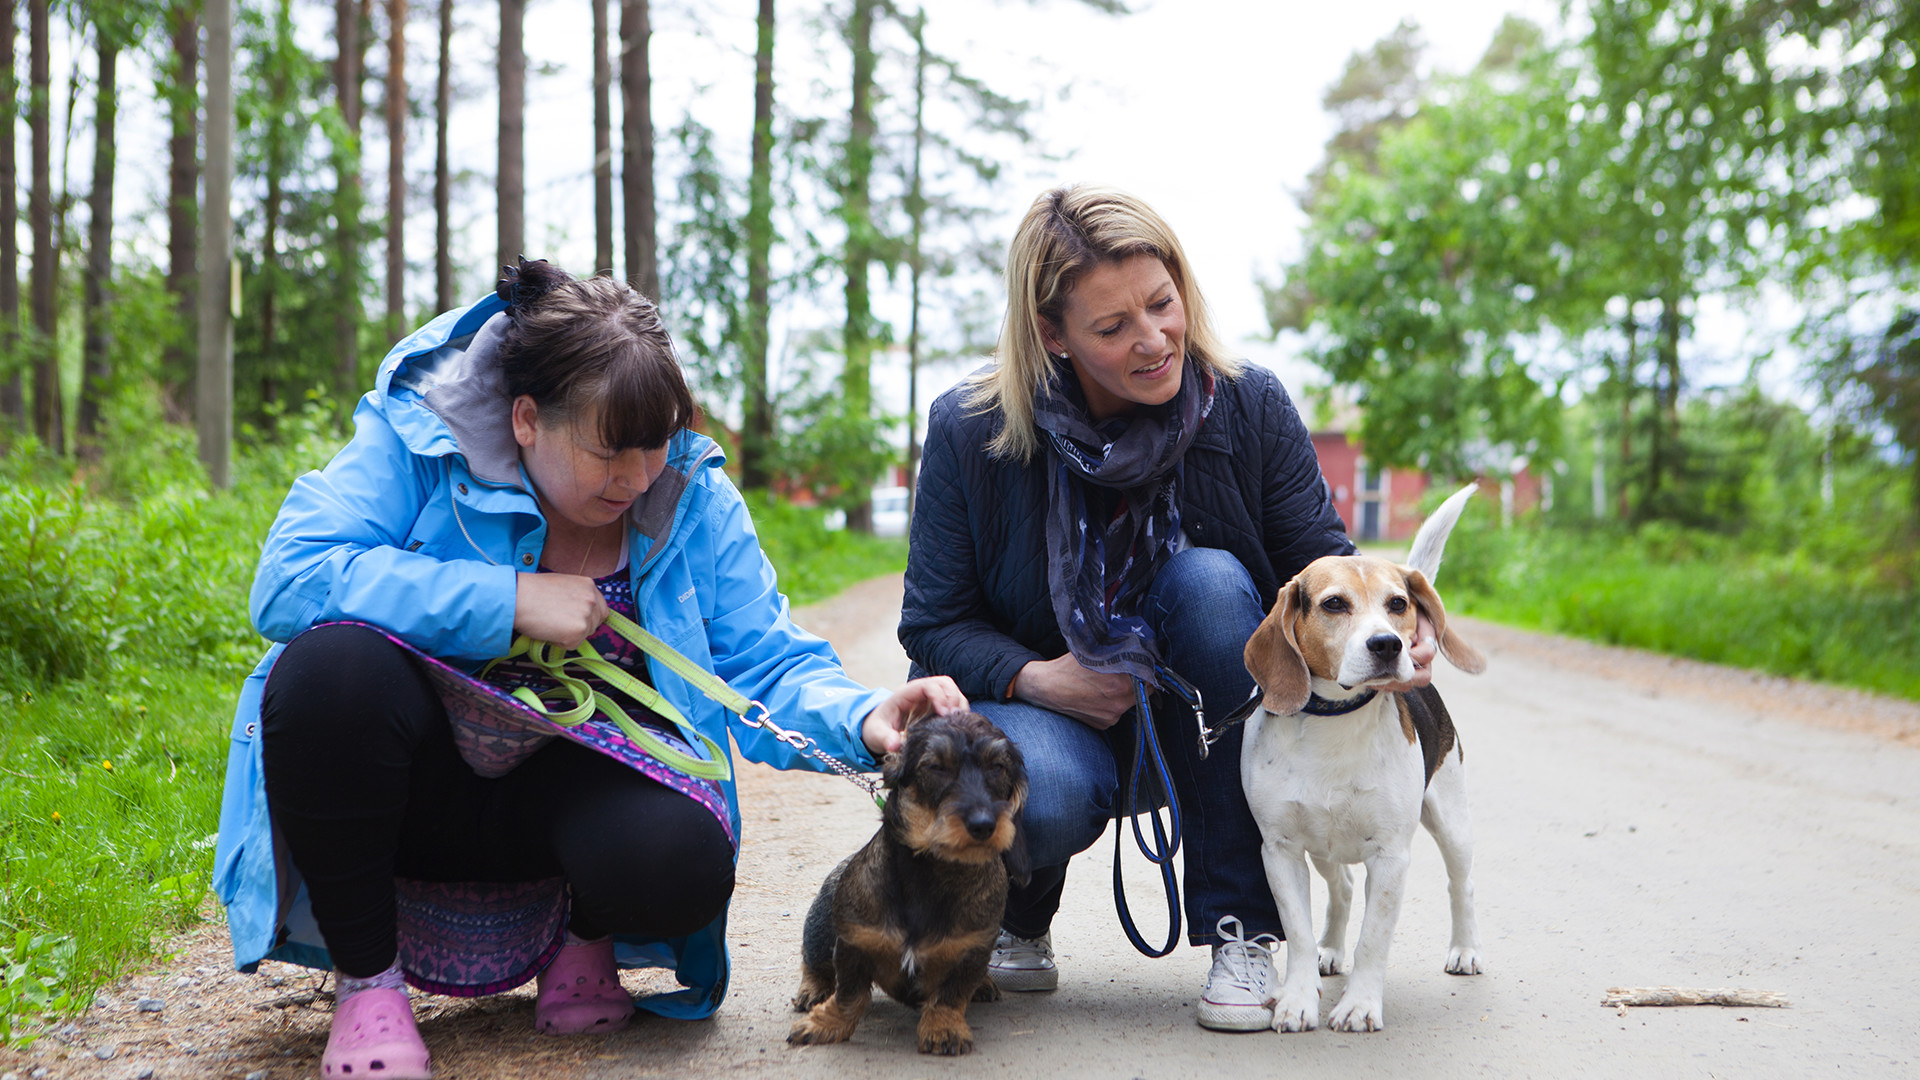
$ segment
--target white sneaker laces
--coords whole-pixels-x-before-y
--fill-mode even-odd
[[[1209,978],[1209,992],[1215,991],[1217,978],[1223,974],[1231,987],[1246,989],[1257,1001],[1265,997],[1273,979],[1272,950],[1278,946],[1279,940],[1274,934],[1262,934],[1250,939],[1244,938],[1244,929],[1239,919],[1231,915],[1220,918],[1217,928],[1222,941],[1215,952],[1213,970]]]

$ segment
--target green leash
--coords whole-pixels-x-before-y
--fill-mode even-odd
[[[568,698],[572,703],[556,708],[528,686],[515,689],[513,696],[559,726],[572,727],[604,712],[628,738],[663,763],[691,776],[718,781],[731,779],[730,758],[725,750],[697,729],[659,691],[603,657],[587,642],[570,653],[556,645],[520,635],[505,656],[492,660],[482,674],[501,661],[524,656],[559,685],[547,695]],[[764,729],[780,741],[825,763],[831,770],[857,784],[883,805],[879,783],[822,750],[808,736],[776,726],[765,704],[748,698],[631,620],[616,612],[608,615],[607,626],[753,728]],[[702,759],[675,748],[634,721],[618,703],[567,670],[570,666],[597,677],[668,721],[707,751],[709,758]]]

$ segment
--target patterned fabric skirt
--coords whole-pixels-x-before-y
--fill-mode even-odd
[[[446,883],[396,879],[400,963],[410,984],[428,992],[459,998],[501,993],[532,980],[564,944],[569,903],[565,879],[553,878],[538,881]],[[565,738],[612,758],[702,805],[715,817],[738,852],[724,792],[714,782],[685,775],[653,758],[601,715],[571,728],[557,725],[497,687],[418,650],[380,627],[355,623],[377,631],[414,656],[441,698],[460,754],[480,776],[499,777],[551,738]],[[678,749],[697,755],[696,751],[668,724],[651,729]]]

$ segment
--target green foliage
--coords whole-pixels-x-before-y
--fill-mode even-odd
[[[1920,699],[1920,625],[1911,617],[1920,589],[1888,587],[1866,567],[1850,572],[1826,567],[1801,555],[1755,552],[1724,536],[1654,521],[1632,532],[1523,527],[1499,532],[1482,512],[1451,536],[1442,575],[1450,610],[1520,626]]]
[[[758,492],[746,492],[747,499],[761,546],[777,571],[781,590],[794,605],[804,605],[828,598],[852,584],[885,574],[905,572],[907,544],[903,538],[881,538],[825,528],[822,508],[797,506]]]
[[[34,1041],[38,1033],[31,1028],[22,1029],[16,1026],[21,1019],[65,1012],[73,1005],[71,996],[65,989],[75,948],[72,939],[57,939],[22,931],[15,935],[12,946],[0,946],[0,1045],[22,1048]]]

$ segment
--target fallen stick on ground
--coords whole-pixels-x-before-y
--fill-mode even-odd
[[[1709,989],[1660,986],[1656,987],[1615,987],[1608,990],[1602,1004],[1607,1007],[1642,1006],[1681,1006],[1708,1005],[1742,1007],[1787,1007],[1791,1002],[1780,992],[1730,988],[1715,988]]]

